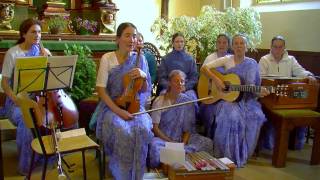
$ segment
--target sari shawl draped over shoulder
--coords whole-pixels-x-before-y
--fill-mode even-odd
[[[142,179],[146,162],[146,157],[148,149],[148,145],[153,136],[152,130],[152,124],[150,116],[147,113],[135,116],[133,120],[126,121],[110,110],[108,106],[104,102],[100,102],[95,111],[93,118],[96,118],[97,125],[96,126],[96,137],[101,140],[105,149],[106,153],[110,156],[109,167],[115,179]],[[113,99],[114,99],[122,94],[124,88],[121,82],[124,75],[135,66],[136,55],[132,55],[122,64],[117,66],[110,71],[106,88],[108,95]],[[141,55],[140,60],[140,67],[147,75],[148,89],[144,92],[139,92],[140,104],[140,111],[145,110],[144,106],[151,92],[151,80],[145,58]]]

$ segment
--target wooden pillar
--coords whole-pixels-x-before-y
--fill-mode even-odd
[[[163,18],[167,20],[168,18],[168,14],[169,16],[168,12],[169,8],[169,0],[162,0],[161,3],[161,18]]]

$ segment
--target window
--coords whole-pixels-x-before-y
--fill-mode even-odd
[[[256,0],[257,5],[258,4],[262,4],[275,3],[279,3],[294,2],[298,2],[313,1],[311,0]]]

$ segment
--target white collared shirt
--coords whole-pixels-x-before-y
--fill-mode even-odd
[[[294,56],[290,56],[286,50],[282,58],[279,62],[276,61],[271,53],[268,54],[262,57],[259,62],[260,74],[262,76],[268,76],[273,75],[277,76],[294,77],[306,77],[310,75],[314,75],[312,73],[304,69],[297,61]]]

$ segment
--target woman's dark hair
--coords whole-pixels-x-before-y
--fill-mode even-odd
[[[123,32],[127,27],[131,27],[135,29],[137,29],[135,25],[129,22],[123,22],[125,23],[121,23],[118,27],[117,30],[116,35],[118,38],[121,37],[121,36]]]
[[[137,32],[137,37],[139,37],[140,36],[144,42],[144,38],[142,34],[143,33]]]
[[[231,42],[230,37],[226,34],[219,34],[216,39],[217,40],[221,37],[222,37],[226,38],[228,42],[228,46],[230,46]]]
[[[180,32],[176,32],[178,33],[173,34],[171,41],[173,43],[176,37],[180,36],[181,37],[184,39],[184,35]]]
[[[230,53],[231,53],[231,41],[230,37],[226,34],[222,33],[223,34],[219,34],[216,39],[217,40],[221,37],[222,37],[226,38],[228,43],[228,47],[227,52]]]
[[[24,39],[23,35],[26,34],[31,27],[31,26],[35,25],[39,25],[41,28],[41,23],[40,21],[35,19],[30,18],[25,20],[20,24],[19,30],[19,34],[20,38],[18,40],[16,44],[19,44],[24,42],[25,41],[25,37]]]

